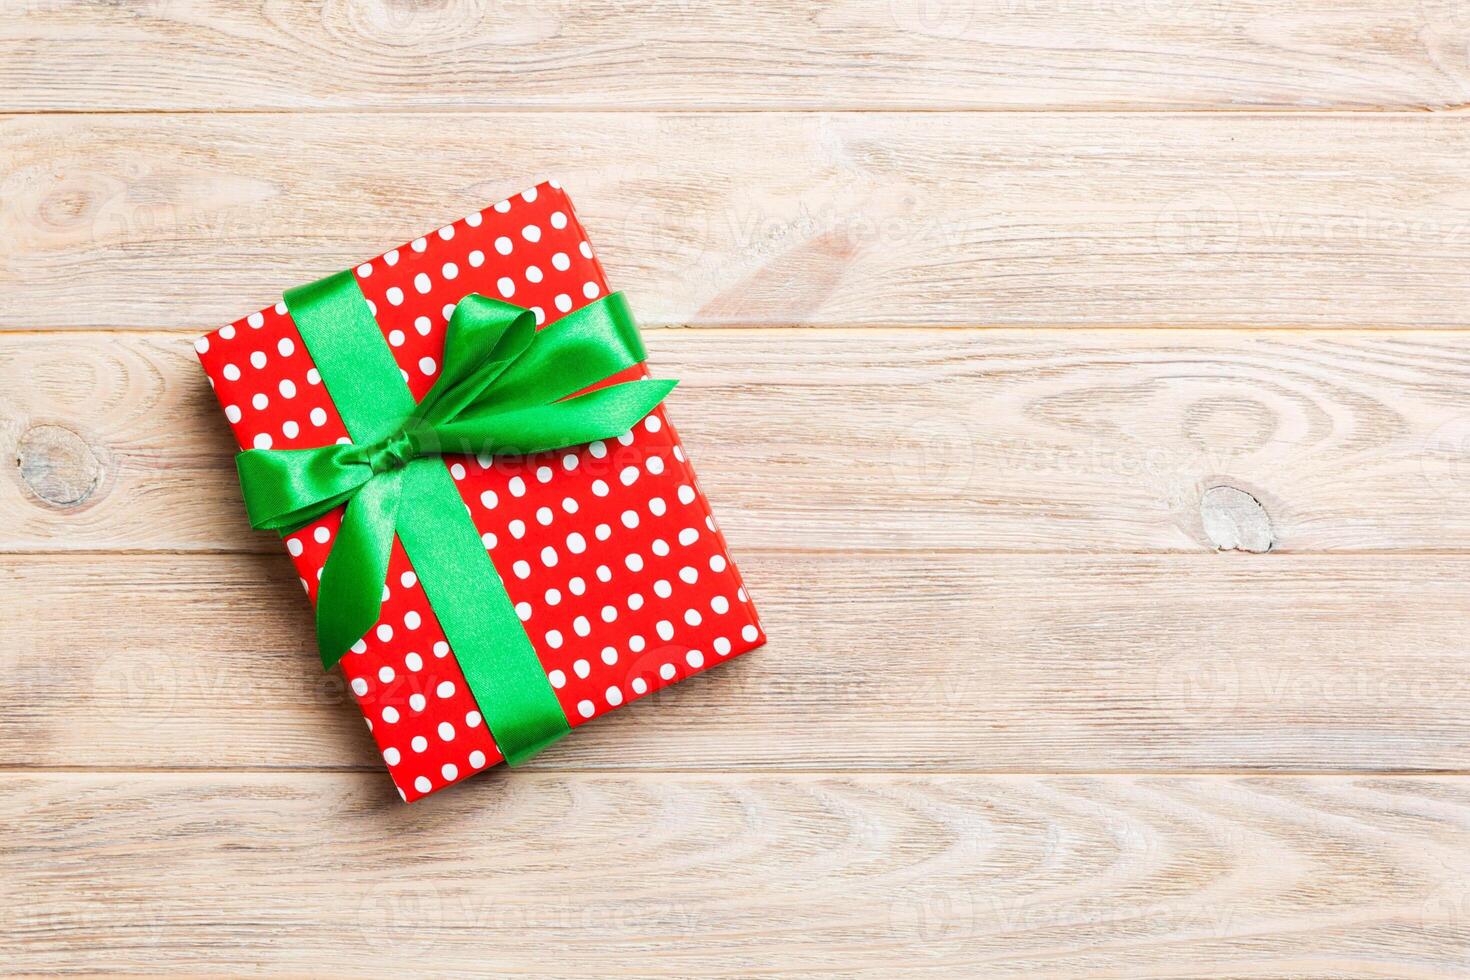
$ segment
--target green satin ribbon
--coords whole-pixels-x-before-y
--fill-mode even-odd
[[[519,455],[572,446],[624,434],[659,403],[677,382],[640,379],[577,394],[646,358],[635,322],[621,294],[613,294],[537,331],[532,311],[473,293],[458,303],[448,323],[441,376],[416,405],[352,272],[347,271],[285,293],[285,303],[354,442],[300,450],[248,450],[237,455],[237,468],[252,526],[287,533],[343,504],[347,508],[319,583],[316,616],[318,646],[325,668],[333,665],[378,621],[393,538],[400,538],[495,740],[511,765],[525,760],[570,728],[518,617],[440,454]]]

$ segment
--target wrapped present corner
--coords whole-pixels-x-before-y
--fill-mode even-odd
[[[661,401],[674,383],[650,377],[632,311],[609,286],[564,192],[550,181],[338,274],[287,292],[280,302],[201,337],[195,347],[240,448],[237,464],[252,525],[280,532],[317,614],[317,643],[325,665],[342,669],[402,797],[412,801],[503,760],[518,764],[580,724],[765,642],[758,618]]]

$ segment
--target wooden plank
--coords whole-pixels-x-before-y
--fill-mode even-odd
[[[540,768],[757,770],[834,768],[920,771],[1433,770],[1464,770],[1470,746],[1470,653],[1470,558],[1459,556],[1269,556],[799,555],[737,554],[772,641],[767,647],[599,720],[537,757]],[[194,768],[375,767],[379,761],[339,677],[318,672],[307,610],[285,556],[12,556],[0,570],[0,602],[7,628],[0,686],[21,693],[0,715],[0,766]]]
[[[1470,549],[1470,336],[1451,332],[981,331],[652,330],[647,338],[660,372],[683,380],[670,407],[738,554],[755,549],[931,550],[1098,552],[1200,551],[1229,545],[1294,552]],[[0,551],[206,550],[279,552],[279,539],[246,528],[225,428],[185,334],[0,333],[0,457],[17,463],[0,485]],[[1232,537],[1242,517],[1217,505],[1223,487],[1238,492],[1259,519],[1259,540]]]
[[[1470,962],[1470,788],[1464,778],[1005,778],[894,776],[515,775],[459,787],[407,808],[366,775],[10,775],[0,778],[0,813],[7,831],[0,866],[9,909],[0,954],[18,971],[116,971],[389,975],[446,971],[547,976],[842,975],[892,976],[1462,976]]]
[[[413,108],[965,108],[1145,107],[1438,108],[1464,103],[1470,90],[1469,23],[1455,0],[1309,0],[1286,7],[1261,0],[1224,0],[1062,4],[1040,0],[959,0],[691,2],[668,0],[642,2],[405,4],[379,0],[349,4],[192,2],[116,5],[50,0],[11,5],[0,28],[0,105],[15,110]]]
[[[281,289],[337,270],[554,173],[570,188],[609,272],[649,324],[1026,325],[1465,326],[1470,320],[1470,196],[1463,182],[1470,132],[1457,118],[1412,114],[1283,116],[937,113],[565,113],[550,114],[79,115],[0,117],[0,324],[10,328],[122,327],[203,329],[271,302]]]

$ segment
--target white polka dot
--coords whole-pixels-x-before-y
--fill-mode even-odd
[[[428,793],[433,788],[429,778],[422,776],[415,778],[414,787],[419,793]]]
[[[695,498],[695,494],[692,488],[687,485],[680,485],[678,489],[678,497],[681,503],[686,505],[692,502]]]
[[[623,694],[619,688],[615,686],[609,686],[605,692],[605,697],[610,706],[617,706],[621,704],[623,700]]]
[[[455,231],[454,227],[451,225],[447,225],[440,228],[437,233],[442,240],[450,240],[454,237]]]
[[[422,712],[426,706],[426,699],[424,695],[416,692],[410,696],[409,703],[412,710],[416,712]]]
[[[320,372],[314,367],[309,369],[306,376],[308,383],[312,385],[319,385],[321,382]]]
[[[396,747],[389,747],[383,751],[384,760],[391,766],[396,766],[401,760],[401,753]]]
[[[703,654],[697,650],[691,650],[686,653],[685,657],[686,661],[691,668],[697,669],[703,666],[704,660]]]
[[[410,246],[413,251],[422,253],[426,250],[427,242],[425,238],[421,237],[412,241]]]
[[[458,776],[458,771],[457,766],[452,763],[444,763],[441,768],[441,774],[446,781],[454,781]]]
[[[590,621],[584,616],[577,616],[573,623],[573,630],[578,636],[585,637],[590,635],[591,629]]]
[[[573,554],[582,554],[586,549],[586,542],[584,537],[578,532],[573,532],[566,537],[566,545],[569,552]]]
[[[518,560],[513,565],[512,571],[519,579],[525,579],[529,577],[531,571],[528,563],[523,560]]]
[[[269,400],[268,396],[258,391],[252,398],[252,407],[258,411],[265,409],[269,404]]]
[[[600,565],[596,570],[596,575],[599,580],[605,583],[610,581],[612,577],[611,569],[606,565]]]
[[[406,336],[402,330],[394,329],[389,332],[388,339],[390,346],[395,347],[402,346],[406,339]]]
[[[541,282],[544,276],[542,271],[538,266],[532,265],[525,270],[525,274],[527,281],[534,284]]]
[[[353,679],[351,683],[351,687],[354,693],[360,697],[366,695],[368,689],[368,685],[365,679],[359,677]]]
[[[596,537],[599,541],[606,541],[611,537],[612,531],[611,526],[605,523],[599,523],[596,527],[594,532]]]
[[[473,268],[478,268],[482,266],[484,261],[484,255],[483,251],[477,249],[470,252],[467,258],[469,265]]]
[[[410,652],[405,657],[405,666],[412,672],[417,672],[423,669],[423,659],[417,652]]]
[[[698,626],[702,621],[702,616],[696,609],[687,609],[684,614],[684,619],[687,624],[691,626]]]
[[[545,324],[545,314],[544,309],[540,306],[532,306],[530,308],[534,316],[536,324],[539,326]]]
[[[552,263],[555,269],[559,271],[566,271],[570,266],[570,260],[565,252],[556,252],[552,258]]]
[[[325,410],[320,407],[317,407],[312,409],[309,415],[310,420],[313,425],[318,427],[324,425],[327,420],[327,416]]]
[[[466,713],[464,721],[467,728],[476,728],[482,723],[482,717],[478,711],[472,710]]]
[[[636,573],[641,571],[644,566],[644,561],[641,555],[633,553],[626,556],[624,561],[629,570]]]
[[[699,535],[697,530],[693,528],[683,528],[678,535],[678,541],[681,546],[688,546],[694,543],[698,539]]]
[[[486,550],[491,550],[495,548],[497,544],[497,536],[492,532],[484,532],[481,536],[482,544]]]
[[[626,486],[632,485],[639,478],[639,472],[637,468],[633,466],[629,466],[622,469],[619,476],[620,481]]]
[[[574,514],[578,512],[579,506],[576,500],[570,497],[564,497],[561,504],[564,511],[569,514]]]
[[[482,222],[482,214],[479,212],[475,212],[468,215],[463,219],[468,227],[479,227]]]
[[[648,505],[650,513],[657,517],[663,516],[667,510],[667,506],[664,500],[660,497],[653,497],[648,501]]]
[[[609,487],[607,483],[601,479],[597,479],[593,483],[591,488],[595,496],[604,497],[608,495],[609,491]]]
[[[549,526],[553,521],[554,517],[554,513],[549,507],[543,506],[538,508],[535,515],[538,523],[544,526]]]
[[[513,248],[512,240],[508,237],[504,236],[499,236],[495,241],[494,246],[499,254],[504,255],[509,255]]]
[[[498,503],[498,495],[492,490],[485,490],[480,494],[480,498],[481,505],[487,509],[494,509]]]
[[[650,414],[644,421],[645,428],[648,432],[653,433],[660,431],[662,424],[660,418],[655,414]]]
[[[391,640],[394,634],[393,628],[388,624],[379,624],[375,632],[379,640],[383,642],[387,642]]]
[[[520,497],[524,495],[526,491],[526,485],[524,481],[521,477],[517,476],[512,478],[508,483],[508,488],[511,494],[516,497]]]
[[[242,417],[242,413],[239,407],[232,404],[225,407],[225,413],[229,422],[234,423],[238,423]]]
[[[404,297],[402,289],[396,286],[392,286],[386,291],[385,296],[391,305],[397,306],[402,304]]]
[[[396,265],[399,259],[399,253],[397,249],[394,249],[384,254],[383,258],[387,265],[392,266]]]
[[[585,593],[586,587],[585,581],[579,576],[572,578],[568,584],[569,591],[574,595],[579,596]]]
[[[436,695],[443,700],[452,697],[457,689],[455,685],[452,681],[446,680],[439,683],[436,688]]]
[[[313,539],[320,544],[325,543],[330,537],[330,530],[324,526],[319,526],[313,530]]]
[[[538,225],[531,224],[524,226],[521,232],[523,236],[526,240],[534,243],[539,241],[541,237],[541,230]]]
[[[400,716],[398,711],[395,707],[389,706],[382,709],[381,716],[383,721],[391,724],[397,722]]]
[[[437,730],[438,735],[444,742],[452,741],[455,737],[455,729],[448,721],[439,723]]]
[[[754,625],[747,624],[743,627],[741,632],[742,638],[748,642],[754,642],[758,637],[759,633]]]
[[[557,605],[561,602],[562,596],[561,592],[555,588],[548,588],[544,594],[544,600],[548,605],[553,606]]]
[[[508,528],[513,538],[518,540],[525,536],[526,530],[526,525],[521,519],[514,519],[508,523]]]
[[[419,370],[426,376],[433,375],[437,369],[436,361],[432,357],[425,356],[420,359],[418,363]]]
[[[294,439],[299,435],[300,428],[298,423],[293,420],[288,420],[282,424],[282,432],[287,438]]]
[[[201,354],[207,352],[209,348],[209,341],[207,337],[199,337],[194,343],[196,351]]]
[[[256,312],[249,315],[247,322],[252,329],[258,329],[263,326],[264,318],[262,312]]]
[[[586,258],[592,258],[592,250],[589,243],[585,240],[579,243],[579,252]]]
[[[552,686],[557,689],[564,687],[566,682],[566,677],[563,671],[558,669],[549,672],[548,679]]]
[[[601,649],[601,658],[605,664],[610,666],[616,664],[618,659],[618,655],[617,651],[614,647],[608,646]]]
[[[590,299],[597,297],[601,290],[599,285],[593,281],[584,282],[583,289],[583,296]]]
[[[367,648],[365,640],[360,639],[352,645],[350,649],[352,653],[359,655],[365,653]]]
[[[641,695],[646,692],[648,688],[648,684],[641,676],[633,680],[630,685],[635,694]]]
[[[714,650],[721,656],[728,655],[731,649],[731,645],[728,639],[724,637],[718,637],[713,642]]]
[[[536,186],[522,192],[521,196],[524,201],[528,203],[534,202],[537,198],[538,194]]]
[[[622,445],[626,446],[632,443],[634,438],[632,432],[630,431],[622,434],[617,437],[618,442]]]
[[[552,649],[558,649],[563,645],[564,639],[559,630],[554,630],[547,631],[544,637],[546,644]]]
[[[302,543],[299,539],[293,537],[287,539],[287,546],[289,553],[293,556],[299,556],[304,552],[304,547]]]
[[[428,740],[422,735],[413,737],[410,744],[413,751],[421,753],[426,750],[428,746]]]
[[[617,619],[618,613],[616,607],[609,605],[604,605],[600,611],[600,617],[606,623],[612,623]]]
[[[457,462],[450,465],[450,470],[452,478],[458,481],[465,479],[467,474],[464,465]]]
[[[565,228],[567,224],[567,215],[563,212],[559,210],[553,212],[549,218],[550,223],[552,227],[559,230]]]
[[[432,324],[430,320],[427,316],[419,316],[415,318],[414,325],[416,332],[423,336],[427,336],[432,328]]]
[[[631,652],[638,653],[645,649],[646,642],[643,636],[634,634],[628,638],[628,646]]]
[[[443,641],[436,641],[433,647],[433,653],[438,658],[444,658],[449,652],[449,646],[447,642]]]
[[[533,616],[533,608],[528,602],[522,601],[515,604],[515,610],[522,623],[527,621]]]
[[[636,528],[640,522],[640,518],[636,511],[630,510],[624,510],[620,516],[620,519],[624,526],[630,529]]]
[[[477,770],[483,768],[487,760],[485,754],[479,750],[474,750],[469,755],[468,760],[471,766]]]
[[[548,567],[553,567],[557,565],[558,561],[558,555],[554,548],[547,546],[542,549],[540,556],[542,563]]]
[[[236,328],[231,324],[227,324],[219,329],[218,333],[221,339],[228,340],[232,340],[236,335]],[[284,310],[278,308],[278,312],[284,313]]]
[[[558,310],[562,312],[566,312],[570,310],[572,304],[571,297],[567,294],[563,293],[556,296],[554,302]]]
[[[717,614],[723,614],[727,612],[729,608],[729,600],[723,596],[716,596],[711,599],[711,608]]]
[[[228,363],[222,368],[222,373],[226,380],[235,381],[241,377],[241,371],[234,363]]]
[[[659,674],[662,679],[667,680],[673,679],[676,673],[676,669],[672,663],[666,663],[661,666],[659,670]]]
[[[509,298],[513,296],[515,292],[515,283],[508,277],[500,277],[497,281],[497,289],[502,297]]]
[[[421,616],[417,611],[409,610],[404,617],[404,624],[407,629],[412,630],[418,629],[421,624]]]
[[[662,640],[667,641],[671,639],[673,635],[673,627],[671,622],[667,620],[661,620],[656,625],[656,630],[659,636]]]
[[[578,702],[577,708],[580,715],[584,718],[591,718],[595,711],[595,707],[590,700],[584,699]]]
[[[679,576],[681,580],[689,584],[693,584],[697,581],[698,575],[697,570],[689,566],[685,566],[679,570]]]

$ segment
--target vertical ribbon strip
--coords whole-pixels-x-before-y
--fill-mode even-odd
[[[466,296],[456,307],[448,325],[441,377],[417,405],[350,270],[285,293],[285,303],[353,442],[301,450],[246,450],[236,460],[252,526],[288,532],[345,503],[344,519],[322,573],[317,602],[317,638],[324,665],[330,668],[378,620],[393,537],[401,540],[496,743],[512,766],[569,732],[565,716],[447,468],[438,454],[518,455],[576,445],[625,433],[659,403],[676,382],[642,379],[585,391],[646,357],[636,325],[621,294],[607,296],[537,332],[531,311],[477,294]]]

